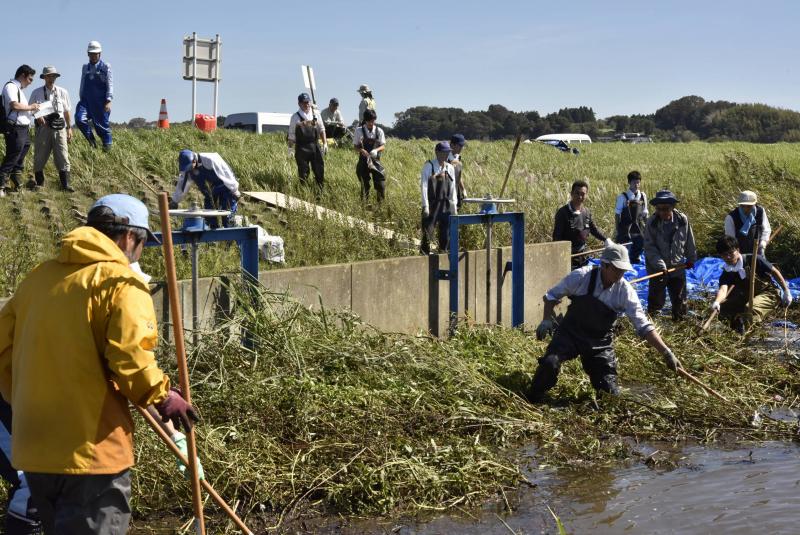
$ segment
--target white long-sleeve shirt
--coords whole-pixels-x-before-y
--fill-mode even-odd
[[[233,171],[230,167],[218,153],[198,153],[199,161],[199,165],[197,169],[191,169],[183,173],[179,176],[175,191],[172,195],[172,200],[177,203],[181,201],[188,191],[193,181],[191,177],[192,173],[208,176],[209,172],[214,174],[217,179],[224,184],[229,191],[235,196],[239,197],[239,183]]]
[[[765,247],[770,239],[772,231],[771,226],[768,220],[766,210],[763,210],[763,220],[760,228],[759,243],[759,247]],[[733,238],[736,238],[736,228],[733,219],[729,213],[725,218],[724,223],[724,234]],[[752,253],[752,251],[742,251],[742,253]]]
[[[645,193],[643,191],[639,190],[635,193],[629,189],[618,195],[616,200],[615,213],[616,215],[620,215],[630,200],[643,201],[642,217],[646,219],[649,215],[647,200]]]
[[[598,275],[595,287],[592,295],[619,314],[625,314],[631,321],[638,335],[642,337],[656,328],[645,313],[635,291],[629,282],[623,279],[613,284],[608,288],[603,288],[602,277]],[[558,302],[566,296],[585,295],[587,291],[594,266],[584,266],[571,272],[545,294],[546,300]]]
[[[420,181],[422,204],[423,211],[429,207],[428,200],[428,183],[431,176],[438,174],[443,168],[447,175],[447,179],[453,181],[453,185],[451,189],[451,197],[449,201],[449,213],[453,215],[457,215],[457,186],[455,183],[455,171],[451,163],[445,162],[444,165],[439,164],[438,159],[433,159],[425,162],[421,172]]]
[[[307,115],[302,109],[300,109],[292,115],[289,126],[288,135],[288,140],[293,143],[296,141],[296,128],[298,123],[302,120],[304,121],[311,120],[316,116],[317,120],[316,129],[321,139],[325,139],[325,128],[320,113],[312,107]]]

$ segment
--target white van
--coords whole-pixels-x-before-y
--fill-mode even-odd
[[[563,141],[567,143],[592,143],[591,139],[587,134],[571,133],[565,133],[563,134],[549,134],[540,136],[536,138],[536,141],[544,142],[551,141]]]
[[[224,124],[224,128],[240,129],[260,134],[271,132],[287,132],[292,114],[288,113],[251,112],[245,113],[237,113],[226,116]]]

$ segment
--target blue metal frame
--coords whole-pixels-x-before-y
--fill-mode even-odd
[[[512,227],[512,261],[505,266],[505,271],[512,271],[512,327],[521,327],[524,322],[524,212],[511,212],[509,213],[483,213],[464,215],[450,215],[448,221],[449,231],[449,269],[440,274],[439,278],[449,280],[450,306],[450,319],[451,329],[455,326],[458,315],[458,282],[459,270],[458,266],[459,252],[459,229],[461,225],[482,225],[498,223],[510,223]]]
[[[235,241],[240,246],[242,271],[251,276],[254,280],[258,280],[258,250],[257,227],[234,227],[205,230],[176,230],[172,232],[173,245],[200,243],[223,242]],[[161,244],[153,241],[148,241],[145,245],[146,247],[161,246]],[[161,240],[161,233],[155,233],[156,237]]]

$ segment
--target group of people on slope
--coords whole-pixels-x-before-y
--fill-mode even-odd
[[[628,242],[628,247],[610,240],[595,226],[585,202],[588,194],[588,183],[576,180],[571,187],[571,200],[556,212],[553,239],[570,241],[573,254],[579,254],[586,249],[586,240],[590,234],[605,243],[598,266],[586,265],[589,261],[583,256],[572,256],[574,270],[545,294],[543,318],[536,330],[537,338],[543,339],[552,332],[553,336],[541,359],[526,395],[533,402],[541,402],[556,383],[562,363],[578,357],[596,390],[617,394],[617,365],[613,347],[614,329],[619,315],[627,315],[639,336],[661,353],[668,367],[676,371],[682,364],[657,333],[631,284],[623,278],[625,273],[632,270],[631,257],[637,262],[643,252],[647,274],[658,275],[649,280],[647,314],[654,315],[664,307],[667,292],[672,305],[672,316],[675,321],[683,319],[687,313],[686,270],[692,268],[697,258],[694,236],[687,215],[676,209],[679,199],[670,190],[660,190],[649,202],[655,213],[648,215],[646,196],[641,189],[641,174],[633,170],[628,176],[629,188],[618,197],[615,212],[617,242]],[[788,285],[781,272],[764,257],[772,232],[764,208],[757,204],[757,195],[751,191],[741,191],[736,208],[724,217],[724,235],[716,242],[716,251],[724,262],[718,290],[710,308],[739,334],[780,306],[788,307],[793,301]],[[571,299],[566,314],[559,322],[555,319],[554,308],[565,297]],[[754,283],[754,296],[750,304],[750,282]]]
[[[28,65],[21,65],[16,71],[13,79],[5,83],[2,90],[3,130],[6,151],[0,169],[0,197],[21,189],[24,160],[30,148],[30,127],[34,125],[34,179],[24,185],[32,189],[39,189],[45,185],[44,168],[52,153],[62,189],[69,192],[74,191],[70,184],[70,166],[68,146],[72,139],[72,107],[69,91],[55,83],[61,75],[55,66],[47,65],[39,76],[45,83],[34,90],[29,99],[23,91],[33,82],[36,71]],[[111,66],[101,59],[102,48],[99,42],[91,41],[87,48],[89,61],[82,66],[79,100],[75,109],[74,121],[92,147],[98,147],[93,129],[97,132],[104,150],[109,151],[113,142],[109,120],[113,98],[113,82]]]

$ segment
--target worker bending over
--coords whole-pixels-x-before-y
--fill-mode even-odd
[[[724,262],[723,271],[719,279],[719,289],[711,306],[712,310],[719,312],[719,317],[737,332],[742,333],[756,321],[762,321],[768,313],[775,310],[781,305],[788,307],[793,300],[786,281],[778,269],[759,254],[756,259],[756,271],[752,314],[749,308],[749,299],[753,262],[752,254],[742,254],[736,239],[726,235],[717,241],[716,249]],[[783,291],[780,295],[772,280],[777,282]]]
[[[222,225],[226,228],[234,226],[234,219],[238,206],[238,201],[240,197],[239,184],[231,168],[221,157],[218,153],[197,153],[185,148],[179,153],[178,164],[180,174],[172,198],[171,207],[176,208],[188,191],[192,183],[196,185],[204,197],[204,208],[230,211],[229,215],[224,217]],[[217,217],[206,218],[212,230],[218,228],[220,224]]]
[[[617,364],[613,345],[614,329],[618,316],[625,313],[633,324],[637,334],[662,354],[667,366],[675,371],[680,365],[679,361],[661,339],[652,323],[645,314],[635,291],[623,277],[624,273],[632,270],[625,247],[618,244],[611,244],[602,251],[600,266],[587,266],[575,269],[544,295],[544,317],[536,331],[537,339],[542,340],[554,329],[554,308],[566,296],[571,300],[565,318],[558,324],[552,339],[539,363],[527,396],[531,402],[542,402],[546,392],[556,384],[562,363],[580,356],[582,365],[595,389],[613,394],[618,394],[617,375]]]

